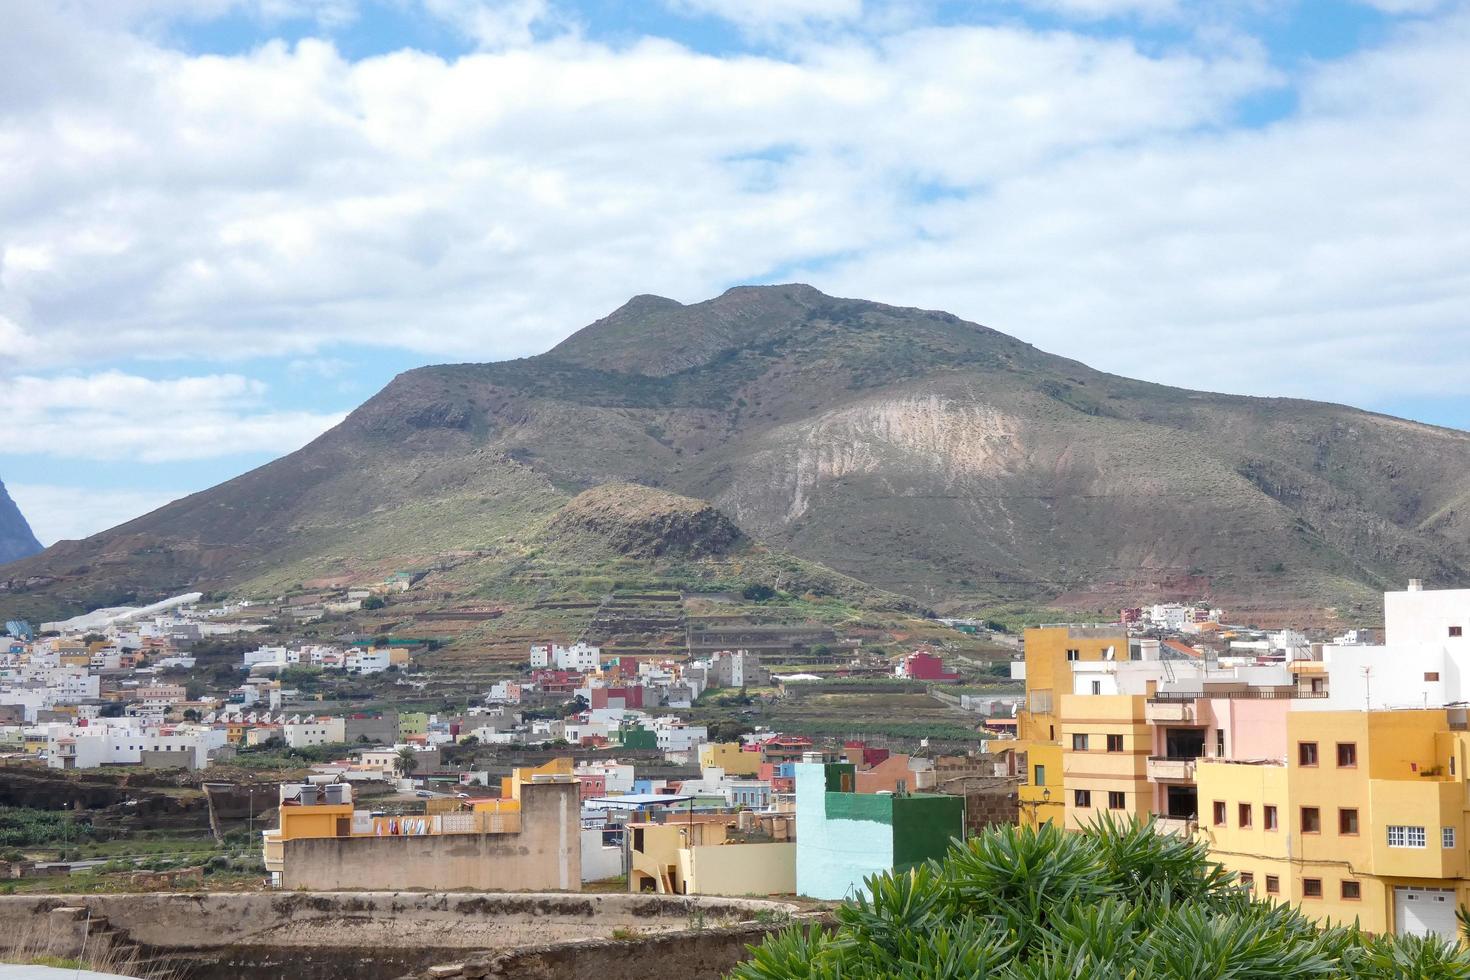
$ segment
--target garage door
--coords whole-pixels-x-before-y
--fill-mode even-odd
[[[1422,936],[1432,934],[1451,939],[1457,937],[1455,890],[1396,887],[1395,892],[1395,921],[1397,934]]]

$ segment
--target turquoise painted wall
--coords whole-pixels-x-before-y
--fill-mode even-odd
[[[827,767],[817,763],[795,764],[797,831],[797,893],[815,898],[837,900],[865,892],[864,877],[892,869],[894,859],[891,797],[827,792]]]

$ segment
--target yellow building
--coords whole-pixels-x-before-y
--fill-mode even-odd
[[[1287,718],[1286,761],[1261,764],[1202,761],[1197,772],[1201,831],[1215,856],[1258,896],[1294,903],[1323,920],[1360,923],[1368,931],[1456,934],[1455,907],[1470,900],[1467,864],[1465,767],[1470,740],[1462,716],[1452,723],[1449,710],[1290,712]]]
[[[761,752],[745,752],[739,743],[729,742],[725,743],[707,743],[700,748],[699,763],[701,769],[720,768],[729,776],[758,776],[761,763]]]
[[[1062,729],[1060,714],[1060,696],[1073,694],[1072,663],[1080,661],[1128,660],[1129,647],[1126,629],[1120,625],[1088,626],[1062,625],[1026,629],[1024,636],[1026,699],[1024,710],[1018,712],[1018,749],[1028,752],[1028,778],[1020,788],[1020,811],[1022,824],[1053,822],[1064,825],[1066,818]]]
[[[791,842],[741,843],[732,839],[728,822],[671,820],[667,823],[633,823],[628,825],[630,863],[629,890],[672,894],[741,896],[796,893],[796,844]]]

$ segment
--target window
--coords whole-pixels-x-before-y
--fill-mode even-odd
[[[1081,808],[1091,808],[1091,803],[1090,790],[1085,790],[1079,789],[1074,791],[1074,806]]]
[[[1224,758],[1226,755],[1226,750],[1225,731],[1222,729],[1216,729],[1216,751],[1215,753],[1217,758]]]
[[[1120,752],[1124,751],[1123,735],[1119,734],[1111,734],[1106,736],[1106,746],[1108,752]]]
[[[1253,819],[1253,808],[1251,804],[1247,803],[1240,803],[1238,806],[1238,826],[1241,828],[1251,828]]]
[[[1302,878],[1302,889],[1303,897],[1308,898],[1321,898],[1323,893],[1321,879],[1317,878]]]
[[[1224,801],[1214,801],[1212,814],[1214,826],[1221,827],[1226,826],[1226,805]]]
[[[1068,649],[1066,652],[1066,659],[1070,662],[1075,662],[1080,660],[1080,650],[1074,649]]]
[[[1278,813],[1276,805],[1263,805],[1263,821],[1264,829],[1270,831],[1279,830]]]
[[[1425,682],[1437,682],[1440,680],[1440,676],[1439,672],[1436,671],[1432,672],[1425,672],[1423,678]]]
[[[1337,759],[1337,766],[1340,768],[1355,768],[1357,764],[1356,747],[1355,743],[1338,743],[1336,747]]]
[[[1339,822],[1339,834],[1344,835],[1356,836],[1359,832],[1358,810],[1354,808],[1342,808],[1338,810]]]
[[[1298,748],[1299,765],[1305,767],[1314,767],[1318,765],[1318,747],[1316,742],[1300,742]]]
[[[1046,773],[1045,766],[1039,764],[1034,766],[1034,785],[1039,786],[1046,786]]]
[[[1448,626],[1448,637],[1462,637],[1462,626]]]
[[[1238,881],[1241,888],[1247,891],[1253,891],[1254,887],[1254,877],[1252,873],[1248,872],[1241,872],[1238,877]]]
[[[1086,751],[1088,748],[1088,735],[1084,734],[1072,734],[1072,749],[1075,751]]]
[[[1425,828],[1421,826],[1389,825],[1387,829],[1387,843],[1389,847],[1418,848],[1423,848],[1427,846],[1427,837]]]
[[[1102,688],[1101,682],[1097,680],[1090,681],[1091,694],[1096,695],[1100,695],[1102,692],[1101,688]]]
[[[1456,845],[1456,835],[1455,828],[1445,826],[1442,830],[1442,847],[1446,849],[1453,849]]]
[[[1265,889],[1266,893],[1272,895],[1279,894],[1280,890],[1280,886],[1279,877],[1274,875],[1267,875],[1265,879]]]
[[[1343,880],[1340,884],[1340,895],[1343,900],[1355,901],[1361,899],[1361,888],[1359,882],[1352,880]]]
[[[1108,796],[1108,807],[1112,810],[1121,810],[1125,808],[1125,793],[1120,791],[1109,791]]]
[[[1321,827],[1320,810],[1316,807],[1301,807],[1301,833],[1320,833]]]

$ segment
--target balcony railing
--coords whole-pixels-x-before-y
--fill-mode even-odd
[[[1195,775],[1196,758],[1150,757],[1147,761],[1146,771],[1148,779],[1152,781],[1194,781]]]
[[[1154,824],[1156,831],[1163,833],[1170,833],[1182,836],[1192,836],[1196,831],[1198,827],[1197,819],[1193,818],[1159,817]]]
[[[1328,697],[1328,691],[1304,691],[1294,688],[1254,688],[1247,690],[1212,692],[1158,692],[1148,698],[1150,704],[1166,704],[1189,703],[1208,698],[1222,698],[1236,700],[1316,699],[1324,699]]]
[[[1145,720],[1150,723],[1169,722],[1192,722],[1195,718],[1194,698],[1187,701],[1161,701],[1151,700],[1145,703]]]

